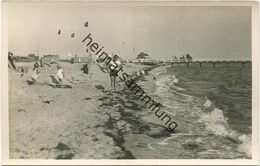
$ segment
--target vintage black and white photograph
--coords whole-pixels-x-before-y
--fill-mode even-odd
[[[7,36],[6,47],[6,59],[8,86],[8,118],[8,159],[51,159],[55,160],[124,159],[130,160],[147,159],[234,159],[252,160],[252,153],[253,113],[259,111],[253,109],[253,79],[253,72],[252,27],[252,6],[216,6],[205,5],[201,6],[177,5],[148,5],[116,3],[115,5],[86,5],[83,1],[70,6],[68,1],[59,6],[55,3],[33,2],[3,2]]]

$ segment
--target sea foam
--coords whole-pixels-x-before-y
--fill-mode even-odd
[[[238,140],[239,139],[242,143],[238,146],[238,151],[244,152],[250,159],[252,155],[252,143],[251,139],[252,139],[251,135],[245,135],[246,134],[239,136]]]
[[[244,153],[249,157],[251,157],[251,152],[252,154],[251,147],[251,135],[242,135],[236,131],[229,128],[228,123],[228,119],[224,117],[224,114],[222,110],[217,108],[214,108],[211,112],[207,113],[203,113],[200,120],[206,124],[206,130],[218,136],[222,136],[230,139],[233,140],[239,144],[237,150]],[[206,102],[204,103],[204,107],[210,107],[212,106],[212,102],[207,98],[206,97]]]
[[[205,97],[205,103],[202,105],[207,108],[208,108],[212,106],[212,102],[207,98],[209,97]]]

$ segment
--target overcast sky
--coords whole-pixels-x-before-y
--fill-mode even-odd
[[[187,52],[196,59],[249,59],[251,56],[251,12],[249,7],[82,7],[78,6],[70,7],[53,7],[49,6],[35,7],[12,7],[8,9],[9,50],[17,55],[26,55],[30,53],[36,53],[38,46],[40,55],[47,54],[57,54],[68,58],[70,54],[75,54],[77,49],[82,45],[81,41],[91,32],[93,41],[104,47],[105,52],[117,54],[125,59],[134,59],[133,47],[135,47],[135,54],[142,52],[148,53],[151,57],[159,59],[168,59],[173,56],[179,57]],[[86,55],[85,50],[85,45],[76,53],[80,56]],[[84,27],[85,21],[89,21],[89,27]],[[75,38],[70,37],[71,33],[75,33]],[[59,28],[61,31],[61,35],[57,35]]]

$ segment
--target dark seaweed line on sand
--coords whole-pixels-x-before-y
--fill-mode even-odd
[[[137,159],[131,152],[132,151],[127,150],[123,143],[125,143],[124,134],[128,133],[137,134],[145,134],[151,137],[156,138],[169,136],[169,133],[165,131],[163,126],[151,123],[144,122],[141,118],[142,117],[137,115],[139,111],[140,113],[145,106],[140,105],[137,100],[136,96],[133,94],[126,88],[119,92],[112,92],[106,91],[102,89],[102,92],[107,93],[109,97],[102,97],[98,99],[102,101],[108,100],[110,101],[106,103],[102,102],[100,106],[101,110],[110,110],[113,112],[107,112],[105,113],[109,118],[107,122],[103,125],[99,125],[95,127],[104,127],[104,134],[112,138],[116,145],[116,146],[120,147],[124,155],[116,159]],[[123,121],[130,125],[130,131],[126,131],[124,127],[119,129],[116,122]],[[143,68],[146,73],[159,66],[154,66],[150,67]],[[110,115],[114,112],[119,113],[119,118],[115,119]],[[151,132],[151,127],[159,129],[159,132],[155,133]],[[116,104],[120,104],[114,111],[112,106]],[[138,81],[142,77],[137,77],[134,81]],[[125,102],[122,100],[123,96],[128,100]],[[113,99],[113,94],[118,95]]]
[[[134,155],[122,145],[125,143],[124,135],[127,131],[126,132],[123,126],[123,128],[119,128],[116,124],[120,121],[128,122],[126,123],[133,125],[134,123],[138,123],[138,120],[133,118],[132,119],[133,115],[132,113],[126,113],[123,111],[125,106],[124,102],[120,98],[116,98],[116,100],[112,100],[108,103],[104,103],[100,105],[101,110],[108,110],[112,111],[104,113],[109,117],[107,122],[105,122],[104,125],[95,126],[98,127],[103,127],[104,129],[104,134],[112,138],[115,143],[116,146],[120,147],[123,153],[123,156],[117,157],[117,159],[135,159]],[[136,110],[141,110],[133,101],[132,103],[133,105],[132,109],[136,108]],[[120,102],[120,106],[115,109],[111,107],[116,104]],[[115,114],[116,112],[118,115],[116,120],[111,114]],[[145,130],[149,129],[149,126],[144,126]],[[100,98],[100,100],[105,100],[108,98]],[[140,129],[140,126],[137,128]],[[123,95],[123,94],[124,93],[120,94]]]

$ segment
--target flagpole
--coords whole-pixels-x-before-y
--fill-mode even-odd
[[[133,47],[134,56],[135,58],[135,47]]]

